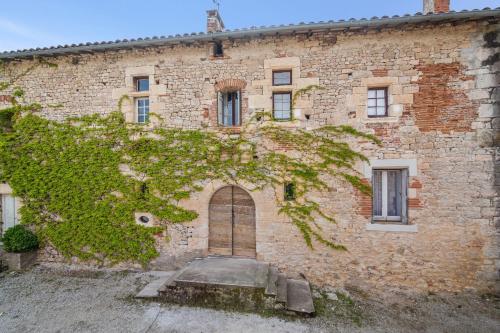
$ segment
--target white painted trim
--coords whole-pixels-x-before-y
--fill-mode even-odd
[[[20,200],[10,194],[2,194],[1,196],[2,210],[2,232],[4,232],[9,228],[19,224],[19,212],[18,214]],[[6,224],[8,213],[7,209],[4,208],[7,207],[7,199],[12,199],[13,201],[13,206],[14,210],[13,215],[14,220],[12,225],[8,226]]]
[[[369,231],[373,231],[394,232],[401,232],[414,233],[418,232],[418,230],[417,225],[393,224],[383,224],[373,223],[370,223],[366,224],[366,230]]]
[[[409,176],[417,176],[417,160],[415,159],[371,159],[368,163],[364,162],[364,177],[371,180],[372,176],[372,170],[375,168],[388,168],[386,169],[395,168],[408,168]]]

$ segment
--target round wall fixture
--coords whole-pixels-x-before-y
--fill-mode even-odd
[[[139,219],[140,222],[145,223],[147,223],[151,220],[146,216],[140,216]]]

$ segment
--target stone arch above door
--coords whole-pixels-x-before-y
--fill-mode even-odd
[[[256,254],[256,223],[255,204],[251,196],[244,190],[237,186],[230,185],[222,188],[215,192],[212,197],[209,204],[209,254],[216,255],[238,256],[255,258]]]

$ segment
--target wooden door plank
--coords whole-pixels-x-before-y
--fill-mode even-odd
[[[221,189],[214,194],[209,205],[209,253],[219,255],[232,255],[232,190],[230,186]]]
[[[255,258],[256,254],[255,217],[255,206],[253,200],[249,194],[241,188],[235,187],[233,194],[233,255],[238,256],[242,256]]]

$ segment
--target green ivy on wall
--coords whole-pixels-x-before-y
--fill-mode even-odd
[[[0,83],[0,91],[12,92],[12,105],[0,111],[0,180],[8,183],[24,203],[21,209],[22,223],[33,225],[41,239],[49,242],[61,253],[66,256],[112,264],[125,261],[139,262],[144,265],[157,256],[154,234],[162,233],[169,224],[191,221],[199,215],[182,207],[180,200],[189,198],[195,191],[201,191],[208,182],[218,180],[230,183],[243,183],[257,190],[270,186],[276,188],[288,182],[294,183],[295,199],[286,201],[275,198],[281,214],[286,214],[299,230],[310,248],[315,240],[335,249],[346,249],[343,245],[332,242],[330,237],[322,232],[320,221],[335,223],[334,219],[323,211],[321,206],[310,198],[311,191],[329,191],[330,180],[339,179],[370,195],[370,188],[362,182],[354,168],[355,162],[367,160],[346,142],[348,137],[381,144],[374,136],[360,132],[349,126],[326,126],[308,131],[297,128],[285,128],[273,122],[270,113],[256,113],[238,135],[229,135],[207,129],[194,130],[167,128],[161,119],[155,128],[126,123],[120,109],[105,116],[94,115],[67,119],[61,122],[45,119],[36,113],[42,108],[39,104],[25,103],[22,89],[15,87],[16,78]],[[150,228],[135,224],[134,212],[150,212],[161,221],[161,226]],[[319,86],[300,90],[297,94],[310,93]],[[39,66],[50,66],[45,62],[40,62]],[[285,145],[288,150],[275,149]],[[23,74],[29,75],[31,69]]]

